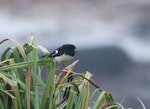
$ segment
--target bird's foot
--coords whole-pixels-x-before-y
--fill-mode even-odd
[[[64,67],[64,70],[68,70],[68,67]]]
[[[58,65],[57,70],[61,72],[62,70],[60,66],[59,67]]]

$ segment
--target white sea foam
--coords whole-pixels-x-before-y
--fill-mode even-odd
[[[52,46],[52,47],[57,46],[61,44],[68,43],[72,43],[76,45],[78,49],[84,49],[97,47],[106,46],[117,46],[121,48],[133,59],[137,61],[150,61],[150,44],[140,40],[134,37],[129,34],[128,33],[126,25],[119,22],[107,22],[99,20],[99,19],[88,16],[85,17],[81,16],[70,18],[70,20],[60,21],[60,19],[34,19],[16,18],[12,18],[9,16],[5,16],[4,14],[0,14],[0,40],[1,40],[7,37],[12,38],[14,38],[21,41],[21,42],[25,40],[26,36],[27,36],[32,32],[34,35],[37,42],[38,43],[43,45],[47,47]]]

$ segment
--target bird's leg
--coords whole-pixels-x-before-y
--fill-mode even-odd
[[[57,66],[57,70],[61,72],[63,68],[64,69],[67,70],[66,66],[63,64],[62,63],[63,67],[62,69],[60,66]]]
[[[64,70],[68,70],[68,68],[64,65],[66,64],[62,63]]]
[[[62,63],[64,70],[68,70],[68,68],[64,65],[66,64]]]
[[[57,66],[57,70],[61,72],[62,70],[60,66]]]

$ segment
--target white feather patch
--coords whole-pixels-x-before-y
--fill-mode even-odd
[[[56,56],[54,55],[58,54],[58,50],[55,50],[54,54],[51,56]]]

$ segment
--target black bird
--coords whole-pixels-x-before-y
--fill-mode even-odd
[[[57,62],[61,64],[63,64],[70,61],[74,58],[76,51],[76,47],[74,45],[70,44],[65,44],[60,47],[56,49],[51,53],[47,56],[42,56],[45,57],[49,57]]]
[[[62,64],[65,68],[64,63],[71,61],[74,57],[76,52],[76,47],[74,45],[70,44],[65,44],[60,47],[56,49],[51,53],[47,56],[42,56],[45,57],[49,57],[54,60],[58,63]],[[70,89],[72,87],[67,87],[65,90],[63,97],[65,99],[67,99],[69,95]],[[73,77],[70,73],[69,76],[67,80],[67,82],[71,82],[73,79]]]

